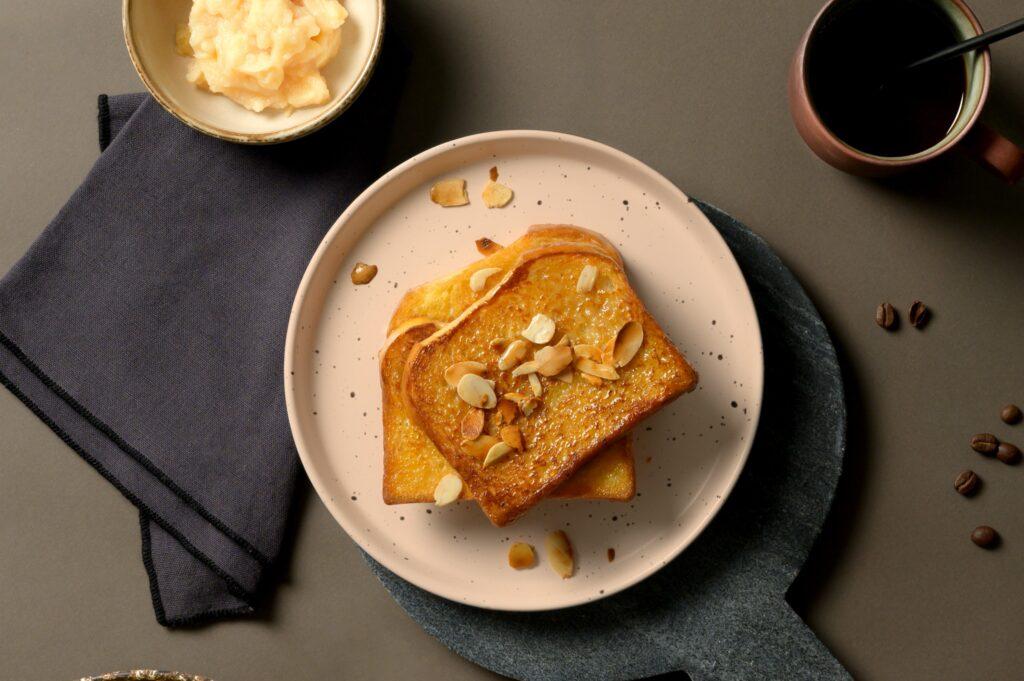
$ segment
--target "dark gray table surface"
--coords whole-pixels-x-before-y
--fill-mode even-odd
[[[783,86],[791,51],[820,2],[498,2],[393,0],[391,35],[405,37],[414,56],[388,163],[451,137],[501,128],[541,128],[581,134],[613,145],[649,163],[691,194],[726,209],[765,237],[802,281],[833,332],[848,387],[850,447],[833,517],[791,595],[791,602],[858,679],[1017,679],[1023,663],[1024,470],[977,458],[964,444],[973,432],[985,430],[1024,441],[1024,428],[1000,425],[997,410],[1006,401],[1024,402],[1020,340],[1024,326],[1024,192],[1000,184],[964,159],[950,158],[923,174],[883,184],[853,179],[826,168],[803,147],[788,119]],[[265,617],[192,631],[166,631],[153,619],[133,508],[10,395],[0,390],[0,676],[29,680],[67,679],[127,667],[177,668],[228,681],[424,678],[474,679],[492,676],[450,653],[405,616],[371,574],[356,549],[313,496],[306,498],[282,588]],[[58,7],[28,0],[3,0],[0,17],[0,270],[12,265],[77,185],[97,156],[93,103],[97,93],[141,89],[121,41],[119,2],[66,0]],[[1024,141],[1024,42],[1010,40],[995,47],[993,92],[987,118]],[[873,325],[873,307],[885,298],[904,309],[915,297],[930,303],[936,314],[926,330],[885,334]],[[1018,18],[1019,6],[1006,0],[978,0],[972,3],[987,27]],[[962,467],[973,466],[987,483],[976,499],[966,500],[952,492],[952,478]],[[985,522],[1005,536],[999,551],[983,552],[968,542],[969,530]]]

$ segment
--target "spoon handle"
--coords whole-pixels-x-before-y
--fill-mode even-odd
[[[1002,39],[1024,31],[1024,18],[1022,18],[969,39],[955,44],[938,52],[910,64],[905,68],[910,69],[945,60],[988,45]]]

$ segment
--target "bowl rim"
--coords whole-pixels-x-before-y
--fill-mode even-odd
[[[209,125],[200,121],[170,101],[157,86],[144,67],[136,48],[130,17],[130,10],[134,0],[122,0],[122,31],[131,62],[150,95],[171,115],[188,126],[204,134],[226,141],[250,145],[278,144],[294,140],[315,132],[329,123],[350,107],[366,87],[376,67],[382,47],[386,20],[385,0],[375,0],[379,18],[373,38],[369,57],[355,81],[346,93],[324,109],[318,116],[299,126],[282,131],[274,131],[259,133],[240,133]]]

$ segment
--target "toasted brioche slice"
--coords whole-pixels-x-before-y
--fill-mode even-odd
[[[396,328],[412,319],[423,318],[447,322],[452,320],[485,294],[488,287],[479,291],[472,291],[470,280],[474,272],[487,268],[498,268],[498,272],[487,280],[490,285],[497,283],[505,273],[514,266],[524,252],[549,245],[561,243],[579,243],[588,244],[603,250],[621,264],[621,256],[611,243],[603,236],[587,229],[569,225],[535,225],[530,227],[526,234],[508,246],[502,247],[488,240],[490,255],[455,273],[409,290],[400,301],[389,325],[388,334],[392,333]]]
[[[453,469],[422,430],[412,422],[401,389],[402,375],[408,355],[414,346],[439,329],[441,325],[428,319],[415,318],[406,322],[393,332],[381,353],[381,375],[383,402],[384,448],[383,498],[386,504],[420,503],[432,502],[434,490],[439,480]],[[628,435],[608,446],[554,492],[553,497],[615,500],[626,501],[635,495],[635,479],[631,440]],[[468,488],[463,485],[462,499],[473,498]]]
[[[523,254],[519,262],[486,294],[446,326],[413,348],[403,376],[403,387],[417,422],[461,477],[492,522],[500,526],[512,521],[562,484],[603,447],[624,435],[635,423],[697,385],[697,374],[672,344],[633,291],[620,264],[603,249],[582,244],[546,246]],[[628,364],[617,371],[618,378],[593,385],[578,374],[570,384],[551,378],[542,378],[541,406],[517,420],[525,446],[485,468],[479,453],[464,445],[458,426],[470,407],[445,380],[445,370],[459,362],[474,361],[486,365],[485,378],[495,380],[495,395],[530,395],[531,389],[527,375],[516,377],[497,368],[498,353],[490,347],[490,338],[520,336],[538,313],[555,321],[556,333],[551,342],[566,334],[574,346],[604,347],[627,322],[637,322],[643,330],[643,342]],[[581,271],[588,265],[597,268],[596,282],[590,291],[577,291]],[[493,408],[486,413],[487,425],[492,429],[499,416]]]

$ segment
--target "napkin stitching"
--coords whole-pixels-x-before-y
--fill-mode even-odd
[[[103,466],[101,462],[90,454],[14,384],[4,372],[0,369],[0,383],[25,405],[67,445],[88,463],[134,505],[148,515],[181,544],[187,550],[225,581],[230,592],[250,604],[255,595],[249,592],[187,539],[175,528],[130,491]],[[6,338],[0,332],[0,341]]]
[[[144,513],[139,514],[142,543],[142,560],[149,579],[151,596],[156,618],[159,624],[166,627],[186,626],[196,624],[211,619],[251,613],[254,608],[250,605],[207,611],[199,614],[171,619],[167,619],[160,593],[158,579],[152,559],[150,530],[148,521],[153,520]]]
[[[52,391],[95,428],[105,435],[119,448],[133,458],[190,507],[245,551],[266,567],[271,565],[270,559],[208,511],[150,460],[120,437],[117,433],[78,402],[29,358],[13,340],[0,331],[0,344],[4,345],[16,358],[48,388]]]

